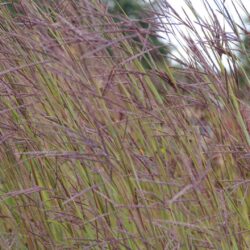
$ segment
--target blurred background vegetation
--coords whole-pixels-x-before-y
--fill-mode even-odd
[[[122,16],[134,20],[135,28],[148,31],[145,35],[143,43],[137,36],[134,40],[140,48],[138,49],[141,50],[142,48],[142,44],[148,48],[152,49],[147,53],[146,53],[142,59],[142,62],[145,68],[151,68],[150,57],[152,57],[155,63],[160,63],[164,60],[169,62],[167,54],[170,53],[170,46],[167,46],[166,39],[160,38],[160,36],[157,32],[159,21],[156,15],[155,10],[157,10],[157,6],[154,1],[147,2],[139,0],[102,0],[108,7],[108,11],[113,15],[114,21],[118,22],[123,20],[120,19]]]

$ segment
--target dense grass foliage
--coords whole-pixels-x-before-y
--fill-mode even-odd
[[[233,33],[227,33],[217,20],[218,13],[207,7],[212,19],[207,22],[191,8],[203,34],[185,17],[180,17],[165,0],[153,7],[154,16],[163,17],[157,29],[169,35],[182,35],[183,52],[180,56],[172,55],[156,62],[150,54],[159,48],[147,42],[147,36],[155,33],[155,25],[150,25],[145,29],[135,21],[124,16],[114,22],[113,16],[96,0],[36,1],[15,1],[11,10],[5,2],[0,5],[0,213],[0,249],[221,249],[250,249],[250,199],[249,182],[250,110],[246,101],[241,99],[239,75],[247,77],[247,72],[242,72],[241,61],[245,50],[241,41],[244,24],[236,24],[221,3],[217,2],[226,22],[231,26]],[[143,60],[147,60],[151,70],[143,68]],[[188,32],[183,34],[180,25],[185,26]],[[247,83],[244,91],[250,91]],[[171,56],[172,65],[168,64]]]

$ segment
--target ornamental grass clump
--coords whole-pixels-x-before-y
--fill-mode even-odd
[[[222,2],[216,1],[217,11],[210,7],[211,1],[204,2],[210,16],[209,21],[199,15],[193,6],[187,1],[195,20],[182,16],[165,0],[152,4],[146,16],[147,27],[141,26],[141,21],[124,15],[117,15],[108,11],[107,5],[96,0],[37,1],[25,0],[12,3],[2,1],[0,5],[0,216],[0,249],[234,249],[250,249],[250,233],[249,153],[250,140],[249,127],[250,111],[247,100],[242,99],[240,79],[249,80],[241,63],[245,50],[243,35],[248,34],[244,21],[237,23]],[[179,37],[180,44],[174,51],[174,46],[166,42],[157,47],[148,37],[159,36]],[[231,29],[227,32],[218,19],[219,14]],[[243,5],[236,5],[235,10],[241,9],[247,11]],[[250,89],[246,83],[244,91]]]

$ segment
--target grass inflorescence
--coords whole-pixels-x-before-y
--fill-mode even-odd
[[[205,2],[211,17],[209,21],[201,17],[189,2],[198,30],[187,17],[181,16],[164,0],[153,5],[145,21],[148,25],[144,29],[136,19],[110,13],[105,5],[96,0],[37,1],[25,0],[12,3],[2,2],[0,6],[0,224],[0,249],[230,249],[250,249],[250,200],[249,183],[250,110],[245,97],[249,90],[248,75],[241,63],[242,57],[248,53],[242,39],[242,33],[248,34],[243,21],[240,25],[234,21],[222,2],[214,1],[232,31],[227,33],[217,18],[217,13]],[[170,36],[182,37],[180,43],[181,53],[171,53],[168,43],[163,51],[149,41],[147,37],[157,36],[159,31]],[[244,86],[239,82],[243,77],[245,82]],[[186,27],[186,34],[180,26]],[[168,51],[167,56],[161,52]]]

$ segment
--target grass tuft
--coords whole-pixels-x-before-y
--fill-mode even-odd
[[[108,12],[105,5],[96,0],[36,1],[28,0],[0,5],[0,217],[0,249],[230,249],[250,249],[250,202],[249,183],[250,109],[246,99],[242,98],[242,86],[239,82],[247,73],[242,66],[244,50],[241,30],[224,5],[214,0],[233,32],[226,32],[218,20],[218,15],[210,6],[210,1],[204,1],[212,20],[205,20],[187,0],[199,30],[188,16],[182,17],[164,0],[152,6],[151,15],[145,21],[148,25],[145,29],[134,20],[124,15],[119,17]],[[156,34],[156,29],[170,36],[181,37],[179,51],[163,55],[158,47],[147,41],[147,36]],[[244,91],[249,91],[249,85],[245,84]],[[188,31],[184,35],[181,25]],[[241,50],[241,56],[234,51]],[[154,24],[160,18],[159,25]]]

